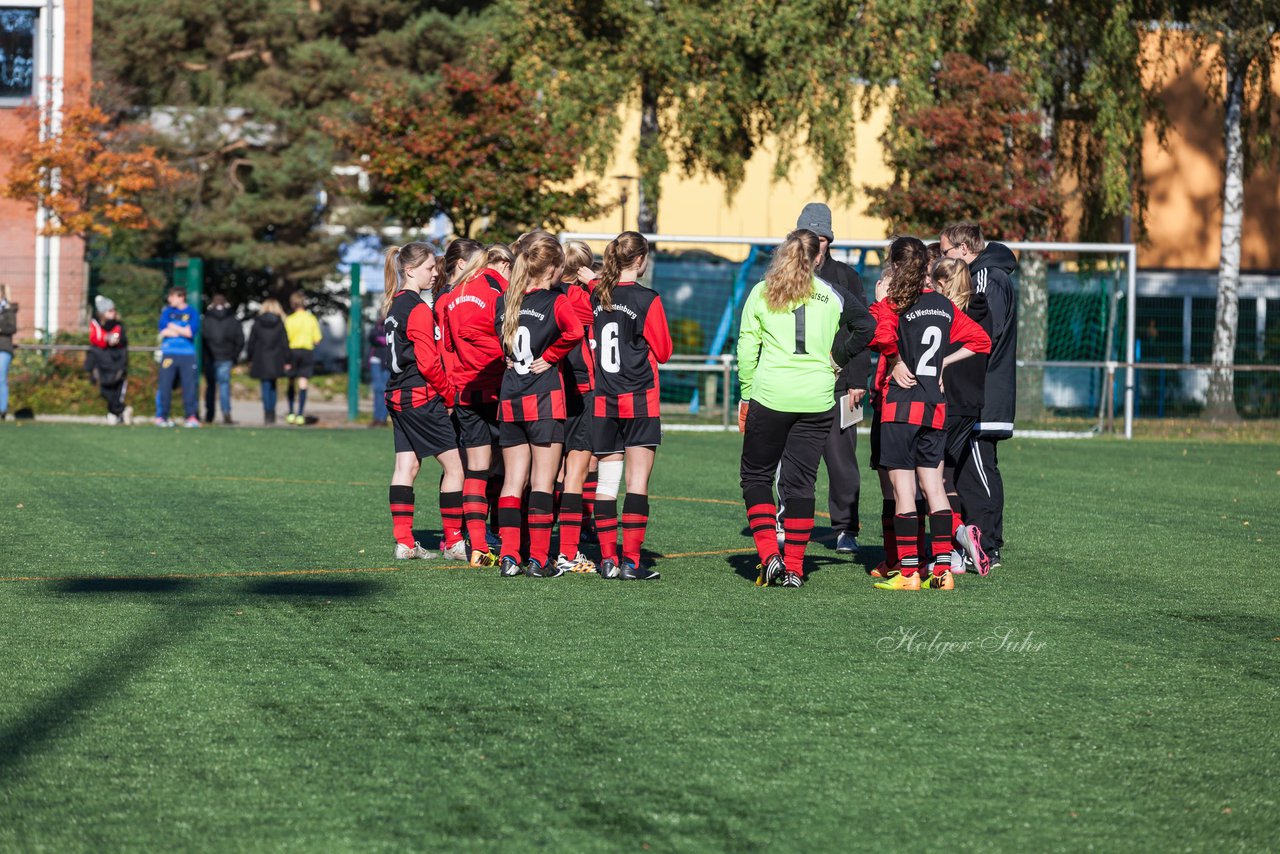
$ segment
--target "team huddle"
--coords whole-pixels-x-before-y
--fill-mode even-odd
[[[459,239],[450,244],[439,265],[428,244],[414,243],[387,252],[384,311],[391,371],[386,396],[395,439],[396,461],[389,498],[398,560],[434,556],[413,539],[414,483],[422,458],[435,457],[444,469],[440,490],[443,555],[479,567],[498,566],[501,576],[555,577],[567,572],[596,572],[608,579],[657,580],[660,574],[640,561],[648,520],[648,482],[660,438],[658,365],[669,359],[673,345],[659,294],[637,284],[649,261],[649,246],[641,235],[626,231],[607,246],[599,274],[590,269],[594,257],[585,243],[561,243],[548,232],[531,232],[509,247]],[[599,567],[579,550],[584,534],[599,541]],[[487,538],[487,521],[495,507],[498,532],[496,551]],[[626,494],[620,521],[616,499],[626,470]],[[550,553],[557,514],[560,528],[557,554]]]
[[[444,557],[498,569],[502,576],[554,577],[573,571],[624,580],[658,580],[660,573],[640,561],[649,518],[648,483],[661,437],[658,366],[671,357],[672,343],[660,295],[637,283],[649,264],[650,248],[641,234],[625,231],[607,245],[599,273],[587,245],[532,231],[509,247],[456,239],[440,259],[422,242],[387,250],[384,309],[390,377],[385,394],[397,453],[389,498],[397,559],[435,557],[414,538],[414,484],[422,459],[435,456],[443,468],[439,496]],[[863,392],[836,390],[842,368],[870,350],[880,355],[872,388],[871,461],[881,485],[885,560],[870,571],[878,589],[950,589],[968,565],[984,575],[992,564],[982,542],[999,544],[972,522],[991,504],[992,492],[978,446],[993,315],[984,289],[975,289],[965,257],[984,250],[977,226],[956,226],[931,248],[913,237],[892,241],[871,306],[846,286],[822,279],[830,237],[799,227],[777,248],[765,277],[745,299],[737,347],[740,384],[741,487],[759,560],[757,585],[797,588],[805,584],[804,556],[814,524],[816,475],[831,436]],[[835,468],[828,452],[831,481],[858,473]],[[598,564],[581,550],[593,540],[599,545]],[[617,498],[625,474],[625,498],[619,519]],[[967,484],[981,481],[985,499]]]

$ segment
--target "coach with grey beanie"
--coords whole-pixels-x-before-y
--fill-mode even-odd
[[[837,534],[836,551],[847,554],[857,551],[856,537],[859,532],[859,516],[860,472],[856,460],[857,424],[842,429],[839,416],[833,422],[824,450],[829,480],[829,509],[832,525]],[[804,206],[796,222],[796,228],[812,231],[821,239],[821,260],[816,270],[817,276],[830,284],[846,300],[855,300],[866,309],[869,305],[859,274],[853,268],[831,257],[829,245],[834,239],[831,210],[825,203],[812,202]],[[834,402],[839,403],[852,389],[856,406],[864,403],[870,371],[871,354],[868,349],[847,363],[836,378]],[[843,345],[850,333],[841,327],[833,343],[833,350]]]

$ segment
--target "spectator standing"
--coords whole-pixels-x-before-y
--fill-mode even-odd
[[[0,422],[7,418],[9,400],[8,375],[14,352],[13,337],[17,331],[17,314],[19,306],[11,302],[8,285],[0,283]]]
[[[90,349],[86,357],[86,368],[98,386],[108,408],[107,422],[112,425],[132,423],[132,409],[125,406],[128,367],[127,336],[113,301],[101,294],[95,297],[96,317],[90,320]]]
[[[305,308],[305,299],[302,291],[295,291],[290,297],[291,314],[284,320],[288,338],[290,368],[287,373],[289,380],[287,392],[289,412],[286,417],[286,423],[301,425],[305,423],[305,410],[309,380],[314,372],[314,348],[322,340],[317,318]]]
[[[998,443],[1013,436],[1016,393],[1017,300],[1010,276],[1017,270],[1017,259],[1005,244],[984,241],[980,226],[973,223],[961,223],[947,226],[939,235],[943,256],[961,260],[969,266],[975,298],[985,297],[989,313],[991,350],[987,363],[982,408],[970,442],[970,458],[956,468],[957,487],[962,495],[971,494],[977,497],[973,508],[965,507],[971,521],[981,529],[981,545],[993,569],[1001,567],[1000,549],[1003,545],[1003,517],[1004,495],[1002,478],[998,466]]]
[[[285,329],[283,308],[276,299],[266,299],[263,304],[261,312],[255,320],[248,341],[247,352],[250,363],[250,377],[260,380],[265,425],[276,424],[277,380],[287,373],[289,354],[288,341]]]
[[[195,340],[200,328],[200,319],[194,308],[188,305],[186,288],[172,287],[168,293],[166,307],[161,313],[158,325],[161,342],[161,364],[159,378],[159,393],[155,423],[158,427],[174,427],[170,414],[175,379],[181,388],[184,413],[184,427],[197,428],[201,426],[198,415],[198,383]]]
[[[373,416],[370,427],[386,427],[388,415],[385,398],[385,392],[390,373],[389,364],[390,356],[384,321],[375,324],[370,331],[370,348],[369,359],[370,375],[373,399]]]
[[[202,338],[207,372],[205,394],[206,423],[213,423],[215,416],[215,391],[222,413],[224,424],[232,425],[231,392],[231,372],[245,345],[244,331],[241,325],[225,296],[219,293],[214,295],[204,317]]]

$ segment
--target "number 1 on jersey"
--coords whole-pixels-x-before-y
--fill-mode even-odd
[[[795,316],[795,354],[806,354],[806,328],[805,305],[801,304],[792,312]]]

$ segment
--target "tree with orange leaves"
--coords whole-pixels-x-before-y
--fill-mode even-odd
[[[0,195],[44,207],[50,214],[41,232],[46,235],[108,236],[119,230],[142,230],[158,227],[143,207],[144,195],[175,182],[181,174],[149,145],[125,150],[125,137],[104,111],[88,103],[64,107],[59,127],[51,134],[42,133],[42,114],[37,107],[26,108],[26,130],[15,151],[16,156]]]

